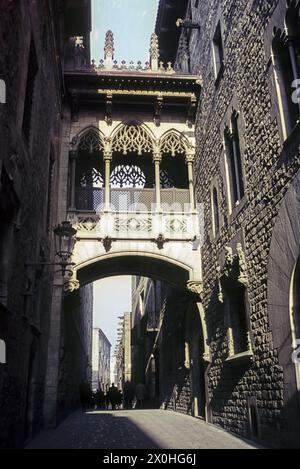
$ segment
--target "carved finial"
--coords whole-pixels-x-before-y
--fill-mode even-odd
[[[151,70],[157,71],[158,70],[159,50],[158,38],[155,32],[151,35],[150,52],[150,62]]]
[[[106,69],[107,68],[112,68],[113,66],[114,52],[114,38],[113,34],[111,30],[110,30],[106,32],[104,52],[105,64]]]
[[[184,31],[181,35],[179,43],[178,52],[177,65],[183,73],[189,73],[189,58],[190,60],[189,46],[187,36],[185,32]]]

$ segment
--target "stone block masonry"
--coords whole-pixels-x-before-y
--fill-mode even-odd
[[[277,214],[288,189],[299,172],[299,128],[283,146],[280,137],[280,121],[275,109],[278,98],[274,88],[269,51],[265,44],[267,27],[272,23],[282,22],[283,1],[252,2],[227,0],[206,2],[200,0],[198,9],[193,9],[193,18],[201,22],[201,33],[193,32],[190,43],[191,63],[192,72],[200,72],[203,79],[203,86],[196,126],[196,137],[198,150],[195,167],[197,201],[205,203],[205,240],[202,252],[203,258],[204,303],[212,361],[208,378],[212,422],[243,436],[257,437],[272,444],[298,445],[296,429],[291,440],[287,435],[289,423],[285,410],[289,403],[285,392],[284,365],[279,359],[278,350],[273,344],[275,331],[271,329],[268,305],[269,301],[267,283],[272,273],[268,270],[270,245]],[[245,250],[249,281],[247,289],[250,335],[253,355],[249,361],[228,360],[228,344],[224,305],[218,301],[218,279],[217,268],[222,262],[226,246],[235,246],[242,240]],[[241,152],[243,157],[246,190],[242,202],[230,214],[224,159],[223,134],[228,118],[233,109],[239,111]],[[219,20],[221,25],[224,51],[224,70],[217,81],[213,70],[212,38]],[[210,182],[214,177],[217,182],[221,228],[217,235],[213,236]],[[255,430],[250,420],[251,411],[249,402],[253,402],[257,421]],[[299,418],[299,405],[295,410]],[[283,314],[289,316],[288,308]]]

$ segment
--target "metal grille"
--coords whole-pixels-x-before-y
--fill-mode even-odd
[[[104,199],[104,190],[96,188],[91,188],[85,187],[87,188],[76,188],[76,210],[91,211],[99,210],[103,209]]]
[[[143,188],[146,182],[146,177],[142,170],[138,166],[126,165],[118,165],[114,170],[111,175],[110,180],[111,186],[115,188],[134,188],[138,187]]]
[[[152,211],[152,205],[155,200],[155,191],[151,189],[143,189],[139,190],[135,189],[111,189],[111,200],[112,210],[119,212],[126,211],[135,212]]]
[[[183,189],[161,189],[161,198],[162,206],[165,211],[175,211],[184,212],[185,205],[189,203],[189,190]]]

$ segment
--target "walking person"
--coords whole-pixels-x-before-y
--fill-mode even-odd
[[[87,409],[91,404],[92,396],[92,392],[89,383],[85,381],[85,382],[80,383],[79,388],[80,401],[82,409],[85,412]]]
[[[106,410],[109,410],[109,405],[110,403],[108,391],[105,393],[105,406]]]
[[[132,403],[135,395],[134,388],[131,382],[127,381],[126,381],[124,385],[123,391],[124,399],[124,405],[125,409],[132,409]]]
[[[144,408],[144,402],[146,395],[146,388],[144,384],[142,383],[138,383],[136,387],[135,392],[137,402],[136,404],[136,408]]]
[[[105,401],[105,395],[102,389],[98,389],[96,393],[95,394],[95,401],[96,409],[103,409]]]
[[[119,392],[118,390],[113,383],[111,387],[109,389],[107,395],[108,398],[112,408],[112,410],[115,410],[119,399]]]

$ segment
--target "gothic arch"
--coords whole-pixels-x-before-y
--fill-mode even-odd
[[[177,154],[185,154],[191,150],[191,145],[187,138],[183,134],[177,130],[171,129],[166,132],[162,136],[160,140],[160,150],[162,154],[168,153],[174,156]]]
[[[292,422],[300,429],[299,415],[300,409],[300,404],[299,400],[300,390],[299,374],[297,368],[300,365],[293,363],[292,354],[293,350],[292,347],[293,339],[292,334],[291,311],[291,287],[293,280],[296,265],[299,258],[300,252],[299,239],[300,241],[300,221],[299,217],[300,209],[300,170],[293,181],[285,196],[276,219],[270,247],[268,267],[268,310],[270,325],[274,346],[277,350],[279,362],[283,370],[284,390],[284,410],[287,421]],[[289,437],[293,438],[292,433]]]
[[[95,151],[102,151],[104,148],[104,139],[105,139],[104,135],[97,127],[93,126],[88,126],[83,129],[73,138],[72,142],[72,146],[74,150],[78,151],[81,149],[89,151],[91,153]]]
[[[154,146],[154,139],[149,129],[143,124],[139,122],[133,121],[127,121],[129,122],[124,122],[118,125],[111,135],[111,146],[112,150],[122,153],[125,155],[129,152],[137,152],[139,156],[143,153],[152,153]]]

